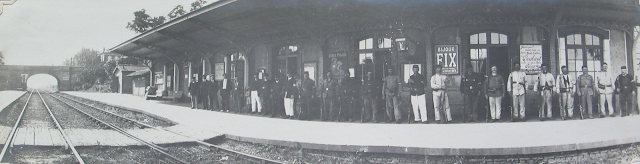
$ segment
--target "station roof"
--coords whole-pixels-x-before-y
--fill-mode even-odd
[[[322,38],[335,33],[345,33],[360,30],[365,26],[380,26],[380,21],[391,25],[388,29],[407,28],[418,28],[444,21],[448,18],[467,17],[478,15],[490,15],[494,16],[519,14],[528,16],[553,18],[562,17],[575,17],[614,20],[633,23],[637,25],[640,20],[640,4],[634,0],[532,0],[510,1],[486,0],[470,1],[456,0],[321,0],[219,0],[199,9],[176,18],[136,36],[108,50],[128,56],[150,59],[164,58],[174,61],[202,56],[227,51],[249,51],[251,47],[259,44],[298,38]]]

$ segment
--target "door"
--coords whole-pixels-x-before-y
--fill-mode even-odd
[[[497,73],[503,77],[505,81],[503,82],[508,86],[507,82],[511,69],[511,63],[508,51],[508,47],[491,47],[487,50],[488,55],[487,60],[488,65],[487,70],[487,75],[491,74],[490,68],[494,65],[499,69]],[[511,113],[510,109],[511,103],[511,99],[507,93],[502,102],[502,115],[507,116]],[[510,118],[509,116],[505,118]],[[505,90],[506,92],[506,87]]]

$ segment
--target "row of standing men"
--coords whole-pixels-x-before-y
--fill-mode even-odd
[[[337,121],[360,119],[361,122],[377,122],[383,119],[387,122],[400,123],[403,117],[400,107],[402,82],[392,69],[387,69],[387,76],[381,81],[373,79],[373,72],[367,72],[363,82],[350,77],[349,72],[345,72],[343,77],[335,77],[329,71],[317,88],[307,71],[300,80],[293,74],[287,74],[285,79],[276,76],[270,81],[268,73],[254,74],[254,81],[250,87],[250,95],[251,113],[259,113],[263,115],[278,116],[291,119],[312,119],[312,107],[320,104],[319,119]],[[551,100],[554,93],[559,94],[560,110],[561,119],[573,118],[573,99],[577,96],[581,99],[580,114],[581,118],[592,118],[592,96],[600,95],[600,117],[613,116],[612,94],[616,93],[620,94],[620,116],[630,115],[636,82],[628,73],[625,66],[621,67],[623,73],[615,79],[607,71],[607,64],[603,63],[602,69],[595,78],[588,74],[586,66],[582,67],[583,73],[577,80],[568,74],[566,66],[562,66],[562,74],[554,78],[545,65],[541,65],[541,72],[538,77],[533,91],[540,91],[542,100],[539,111],[539,120],[553,119]],[[477,106],[483,94],[488,103],[491,122],[500,121],[502,100],[508,92],[511,96],[512,121],[525,121],[526,75],[516,62],[506,82],[497,72],[497,67],[491,67],[491,75],[484,76],[474,72],[469,65],[461,80],[460,89],[464,97],[463,122],[479,121],[478,110],[484,109]],[[215,82],[209,74],[203,82],[193,81],[189,86],[192,102],[192,108],[197,108],[199,96],[205,109],[213,110],[217,100],[219,89],[222,106],[221,110],[229,112],[231,102],[236,108],[231,111],[240,113],[243,105],[243,94],[235,79],[230,79],[225,73],[223,81]],[[429,79],[436,122],[447,123],[452,121],[447,89],[451,84],[449,77],[442,75],[442,68],[436,65],[436,73]],[[412,69],[413,73],[409,78],[410,95],[412,112],[408,112],[408,121],[428,123],[425,92],[427,78],[420,74],[418,65],[414,65]],[[386,109],[384,118],[378,118],[377,111],[380,98],[385,101]]]

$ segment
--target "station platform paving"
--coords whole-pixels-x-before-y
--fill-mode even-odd
[[[466,155],[470,156],[538,154],[571,151],[606,147],[640,142],[640,116],[620,117],[612,117],[581,120],[530,122],[518,122],[451,124],[414,124],[338,122],[301,121],[231,113],[190,109],[187,103],[173,103],[154,100],[150,100],[126,94],[73,92],[63,92],[72,95],[87,98],[106,103],[135,109],[174,121],[184,128],[194,128],[223,134],[228,138],[235,140],[312,149],[335,151],[391,153],[425,155]],[[200,136],[196,138],[206,138],[206,136]]]
[[[0,112],[8,106],[10,105],[24,94],[27,92],[23,91],[19,91],[7,90],[5,91],[0,91]]]

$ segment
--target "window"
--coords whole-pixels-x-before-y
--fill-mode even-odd
[[[296,55],[298,52],[298,47],[296,46],[284,46],[282,47],[281,47],[278,53],[279,56],[285,56]]]
[[[474,71],[475,72],[483,74],[486,73],[486,60],[485,60],[487,57],[487,49],[485,48],[481,48],[477,49],[471,49],[470,52],[470,59],[471,65]]]
[[[359,48],[360,50],[369,49],[373,49],[373,38],[370,38],[363,40],[359,42]]]
[[[604,59],[603,46],[602,48],[600,37],[595,35],[589,34],[571,34],[566,36],[566,47],[565,51],[566,59],[566,63],[564,63],[568,68],[569,74],[577,78],[582,73],[581,66],[587,66],[589,74],[595,77],[595,72],[600,71],[600,67]]]
[[[479,34],[474,34],[470,36],[470,44],[475,45],[481,45],[488,44],[499,45],[508,44],[507,35],[498,33],[477,33]]]
[[[488,70],[487,65],[487,59],[489,50],[492,46],[489,45],[498,45],[505,46],[508,44],[507,35],[499,33],[490,33],[492,32],[486,33],[480,33],[474,34],[469,36],[471,46],[469,54],[470,63],[474,71],[481,74],[486,74]]]

